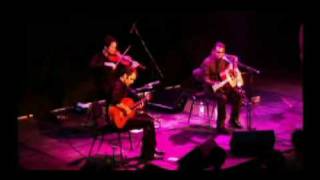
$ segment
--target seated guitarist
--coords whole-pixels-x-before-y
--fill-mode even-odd
[[[111,93],[107,99],[109,108],[108,111],[109,116],[114,123],[117,124],[117,116],[113,117],[110,115],[117,115],[113,110],[121,110],[117,112],[123,112],[123,115],[127,115],[132,114],[133,109],[126,104],[123,100],[129,97],[133,99],[134,101],[138,101],[139,97],[129,88],[131,84],[133,84],[137,77],[137,71],[134,69],[130,69],[122,66],[118,69],[117,73],[120,77],[115,81]],[[155,158],[159,158],[163,153],[156,150],[156,138],[154,125],[153,118],[147,114],[143,112],[144,113],[135,113],[135,115],[129,118],[125,123],[117,126],[119,128],[126,130],[134,129],[143,128],[143,143],[141,151],[141,158],[143,161],[147,161],[151,160]],[[144,103],[139,105],[138,109],[143,109]]]
[[[242,127],[239,121],[239,117],[241,102],[241,95],[237,89],[239,87],[243,85],[243,81],[239,70],[236,65],[237,60],[237,56],[227,55],[225,53],[225,45],[221,42],[217,42],[212,50],[211,55],[206,58],[202,63],[201,67],[203,74],[203,80],[206,93],[217,100],[218,107],[217,128],[218,133],[228,133],[225,127],[226,110],[226,106],[227,102],[231,102],[232,106],[232,111],[229,122],[230,126],[234,128],[242,128]],[[235,84],[227,83],[222,83],[228,81],[229,78],[231,78]],[[222,87],[216,86],[220,84],[224,85]],[[214,85],[219,89],[214,89]]]

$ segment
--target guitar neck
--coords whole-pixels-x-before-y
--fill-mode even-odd
[[[144,102],[148,101],[147,100],[147,98],[144,98],[142,99],[137,102],[131,107],[130,108],[130,109],[135,110],[138,106]]]
[[[228,79],[225,80],[217,84],[212,86],[213,90],[215,91],[224,86],[228,81]]]

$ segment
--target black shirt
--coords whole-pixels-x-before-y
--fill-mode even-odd
[[[106,58],[102,52],[96,54],[91,60],[89,65],[91,70],[91,73],[93,77],[96,90],[96,99],[101,99],[101,98],[105,99],[108,94],[109,94],[114,82],[115,82],[116,76],[115,71],[110,67],[105,66],[104,63],[107,62],[111,62],[110,60]]]
[[[223,71],[227,69],[230,64],[230,63],[222,59],[214,59],[209,56],[204,61],[201,66],[202,69],[204,74],[204,78],[208,78],[211,80],[217,81],[221,81],[220,74]]]
[[[95,79],[97,83],[104,83],[108,80],[113,77],[114,72],[111,67],[108,67],[103,64],[106,62],[110,62],[111,64],[111,61],[105,57],[103,53],[102,52],[98,54],[97,54],[92,58],[90,63],[90,67],[93,73]]]
[[[139,98],[136,94],[135,91],[128,87],[119,79],[118,79],[114,82],[112,90],[107,100],[109,105],[115,105],[119,103],[120,103],[121,99],[127,97],[133,98],[135,102],[136,101],[140,99]]]

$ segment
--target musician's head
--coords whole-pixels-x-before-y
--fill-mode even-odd
[[[215,45],[211,52],[211,54],[214,58],[218,59],[222,59],[225,55],[225,48],[226,50],[225,44],[219,41],[215,43]]]
[[[134,83],[137,77],[137,70],[135,69],[128,68],[122,67],[120,70],[120,79],[125,85],[129,87],[131,85]]]
[[[107,35],[109,36],[106,36],[105,40],[105,44],[104,48],[106,52],[107,50],[107,53],[111,54],[115,54],[117,51],[117,44],[118,44],[116,39],[114,37]]]

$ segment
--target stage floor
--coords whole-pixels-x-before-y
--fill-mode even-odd
[[[92,137],[70,129],[69,130],[57,131],[58,126],[52,127],[40,128],[36,120],[30,119],[28,120],[22,120],[18,122],[19,163],[22,168],[30,170],[79,170],[84,162],[78,163],[74,162],[87,156],[92,141]],[[230,144],[231,135],[221,135],[215,133],[215,121],[213,118],[210,122],[204,117],[200,117],[196,110],[189,125],[188,123],[188,111],[190,104],[189,100],[183,113],[169,114],[157,112],[150,112],[153,117],[161,124],[156,123],[157,144],[159,149],[165,152],[165,157],[161,160],[154,160],[150,163],[161,168],[169,170],[177,170],[177,161],[183,157],[197,146],[211,138],[220,146],[227,151],[228,155],[226,160],[223,165],[222,169],[226,169],[234,167],[251,160],[253,158],[240,158],[232,156],[230,152]],[[303,107],[302,86],[300,80],[280,78],[266,78],[258,80],[255,86],[255,94],[261,96],[261,102],[253,107],[252,116],[252,126],[257,130],[274,130],[276,137],[275,149],[283,152],[292,149],[291,138],[292,132],[296,129],[303,129]],[[136,170],[140,168],[135,159],[140,153],[142,132],[138,130],[132,132],[133,149],[130,149],[130,144],[126,135],[123,135],[124,154],[130,161],[124,170]],[[117,143],[117,134],[105,135],[105,140],[97,153],[97,147],[93,151],[93,156],[110,156],[119,154],[119,150],[111,148]],[[83,122],[79,116],[79,119],[71,118],[64,119],[63,123],[72,125]],[[245,107],[243,107],[240,116],[240,120],[245,128],[247,121],[247,115]],[[230,112],[230,106],[227,111]]]

